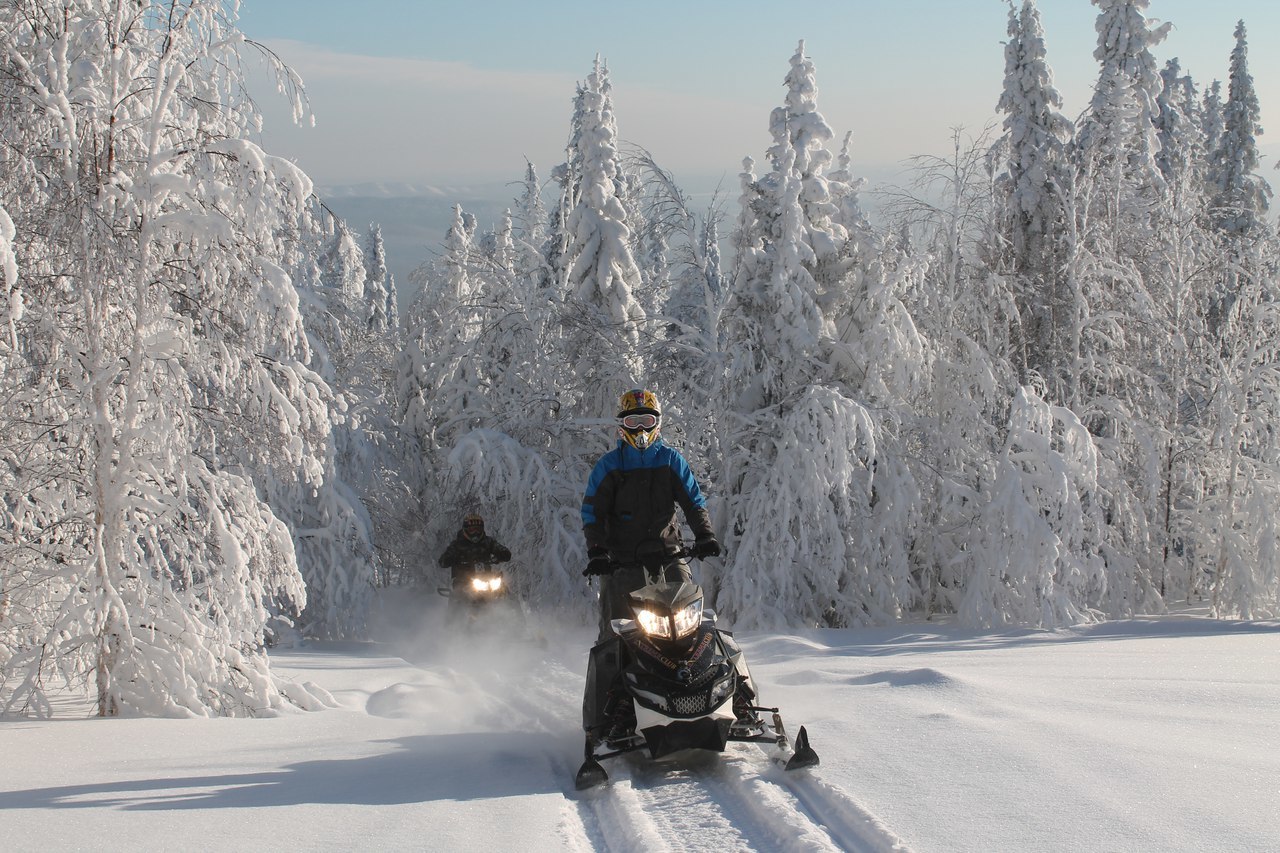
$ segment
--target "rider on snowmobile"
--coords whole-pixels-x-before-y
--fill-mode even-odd
[[[466,582],[467,573],[475,566],[509,561],[512,557],[510,550],[493,537],[486,535],[483,518],[479,514],[471,513],[464,517],[461,528],[437,561],[441,567],[451,569],[452,583],[455,587]]]
[[[617,416],[620,437],[617,446],[598,460],[586,486],[581,512],[589,562],[583,574],[601,576],[599,640],[612,636],[610,621],[629,616],[629,594],[647,583],[641,559],[646,556],[674,556],[682,550],[675,506],[679,505],[696,539],[688,555],[699,559],[720,554],[702,492],[685,458],[660,438],[662,411],[656,394],[643,388],[622,393]],[[667,560],[667,580],[693,579],[685,560]],[[658,555],[639,553],[643,546],[660,548]]]
[[[679,505],[696,539],[688,555],[700,559],[720,555],[721,549],[714,534],[702,492],[684,456],[660,439],[662,410],[656,394],[644,388],[622,393],[617,414],[620,441],[598,461],[588,481],[583,500],[582,517],[589,561],[583,575],[601,577],[599,633],[596,646],[616,641],[610,621],[631,616],[629,595],[649,583],[646,564],[661,571],[663,581],[693,581],[687,561],[679,557],[683,549],[675,509]],[[593,653],[589,660],[583,725],[618,737],[634,726],[634,715],[619,686],[618,655]],[[595,696],[595,684],[609,684],[609,701],[599,703]],[[599,660],[613,661],[601,672]]]

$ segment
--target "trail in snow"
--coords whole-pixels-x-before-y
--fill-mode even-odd
[[[396,694],[370,697],[370,710],[388,714],[387,704],[411,705],[415,715],[434,718],[426,706],[448,699],[455,709],[460,700],[473,712],[467,724],[474,730],[538,732],[547,735],[545,762],[567,800],[560,832],[567,849],[586,852],[772,850],[801,853],[906,851],[902,842],[848,793],[821,779],[821,769],[786,773],[756,745],[734,744],[723,754],[693,752],[654,763],[638,752],[606,762],[611,781],[602,788],[580,793],[573,789],[573,777],[581,757],[580,710],[585,648],[569,643],[542,646],[482,637],[457,639],[447,646],[404,649],[404,656],[424,672],[421,685],[396,685]],[[456,712],[443,718],[457,723]]]
[[[605,849],[619,853],[636,850],[740,851],[763,850],[814,853],[821,851],[852,851],[856,853],[906,852],[906,845],[846,793],[820,779],[820,770],[786,772],[749,745],[732,745],[724,755],[692,753],[675,760],[656,762],[630,756],[611,766],[611,782],[605,787],[580,794],[580,813],[589,834],[604,839]]]

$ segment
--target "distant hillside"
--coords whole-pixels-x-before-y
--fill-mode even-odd
[[[320,187],[316,190],[325,203],[357,233],[363,235],[372,221],[381,225],[389,270],[395,277],[403,310],[416,295],[409,283],[409,273],[437,254],[452,220],[454,204],[461,204],[464,211],[477,217],[481,232],[495,227],[506,208],[513,207],[524,186],[518,181],[484,185],[454,186],[404,182],[388,182]],[[718,204],[726,214],[719,231],[723,242],[728,240],[735,216],[740,183],[737,173],[717,176],[677,177],[696,214],[704,212],[718,193]],[[861,194],[862,207],[876,225],[880,202],[875,192],[891,184],[905,185],[911,181],[904,166],[855,164],[854,171],[868,181]],[[554,186],[544,185],[544,202],[550,207],[555,203]],[[725,253],[721,262],[727,266],[732,259]],[[721,250],[728,252],[726,241]]]
[[[387,256],[387,267],[396,279],[402,310],[416,297],[409,283],[409,274],[418,266],[435,256],[453,219],[452,209],[455,204],[477,217],[481,229],[488,229],[498,221],[507,207],[512,205],[518,187],[497,186],[478,188],[441,188],[403,184],[367,184],[351,187],[320,188],[319,193],[331,210],[345,221],[356,234],[364,235],[372,221],[380,224]]]

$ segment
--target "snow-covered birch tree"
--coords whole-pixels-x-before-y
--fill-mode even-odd
[[[297,610],[306,600],[288,529],[260,498],[252,478],[261,465],[292,469],[319,484],[331,393],[307,364],[309,353],[294,286],[280,263],[288,223],[301,216],[311,187],[304,173],[247,140],[257,120],[237,70],[243,42],[226,3],[201,1],[121,3],[67,0],[0,7],[0,80],[10,141],[0,153],[0,202],[15,224],[21,290],[32,297],[20,319],[10,310],[9,344],[25,353],[22,379],[39,393],[5,404],[28,423],[48,424],[25,433],[22,449],[45,470],[44,488],[4,497],[13,527],[2,571],[11,607],[24,613],[19,624],[1,618],[0,706],[9,711],[46,712],[53,680],[89,686],[102,716],[130,712],[173,715],[268,714],[288,697],[311,705],[311,696],[272,679],[263,646],[263,628],[272,611]]]
[[[1209,598],[1214,615],[1249,619],[1274,618],[1280,613],[1280,518],[1274,510],[1280,501],[1280,445],[1275,426],[1280,415],[1280,372],[1276,369],[1280,322],[1273,280],[1258,273],[1276,268],[1255,256],[1264,249],[1255,244],[1252,257],[1233,257],[1239,268],[1237,297],[1222,322],[1216,358],[1207,372],[1209,387],[1203,418],[1208,429],[1201,462],[1204,488],[1193,504],[1187,524],[1195,553],[1188,556],[1189,588],[1196,588],[1200,577],[1210,578]]]
[[[1104,562],[1098,550],[1101,522],[1098,504],[1087,497],[1097,491],[1098,454],[1088,430],[1070,410],[1048,404],[1027,387],[1014,396],[1004,446],[999,450],[990,477],[981,482],[974,500],[979,508],[969,539],[953,556],[964,584],[955,591],[954,611],[965,624],[985,627],[1014,624],[1051,628],[1087,620],[1088,602],[1100,598],[1107,580]]]

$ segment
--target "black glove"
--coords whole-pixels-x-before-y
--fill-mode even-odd
[[[710,557],[717,557],[722,553],[720,543],[713,537],[707,537],[698,539],[689,551],[691,557],[698,559],[704,559]]]
[[[583,572],[583,576],[604,575],[612,574],[615,569],[614,563],[610,560],[607,549],[598,546],[588,549],[588,563]]]

